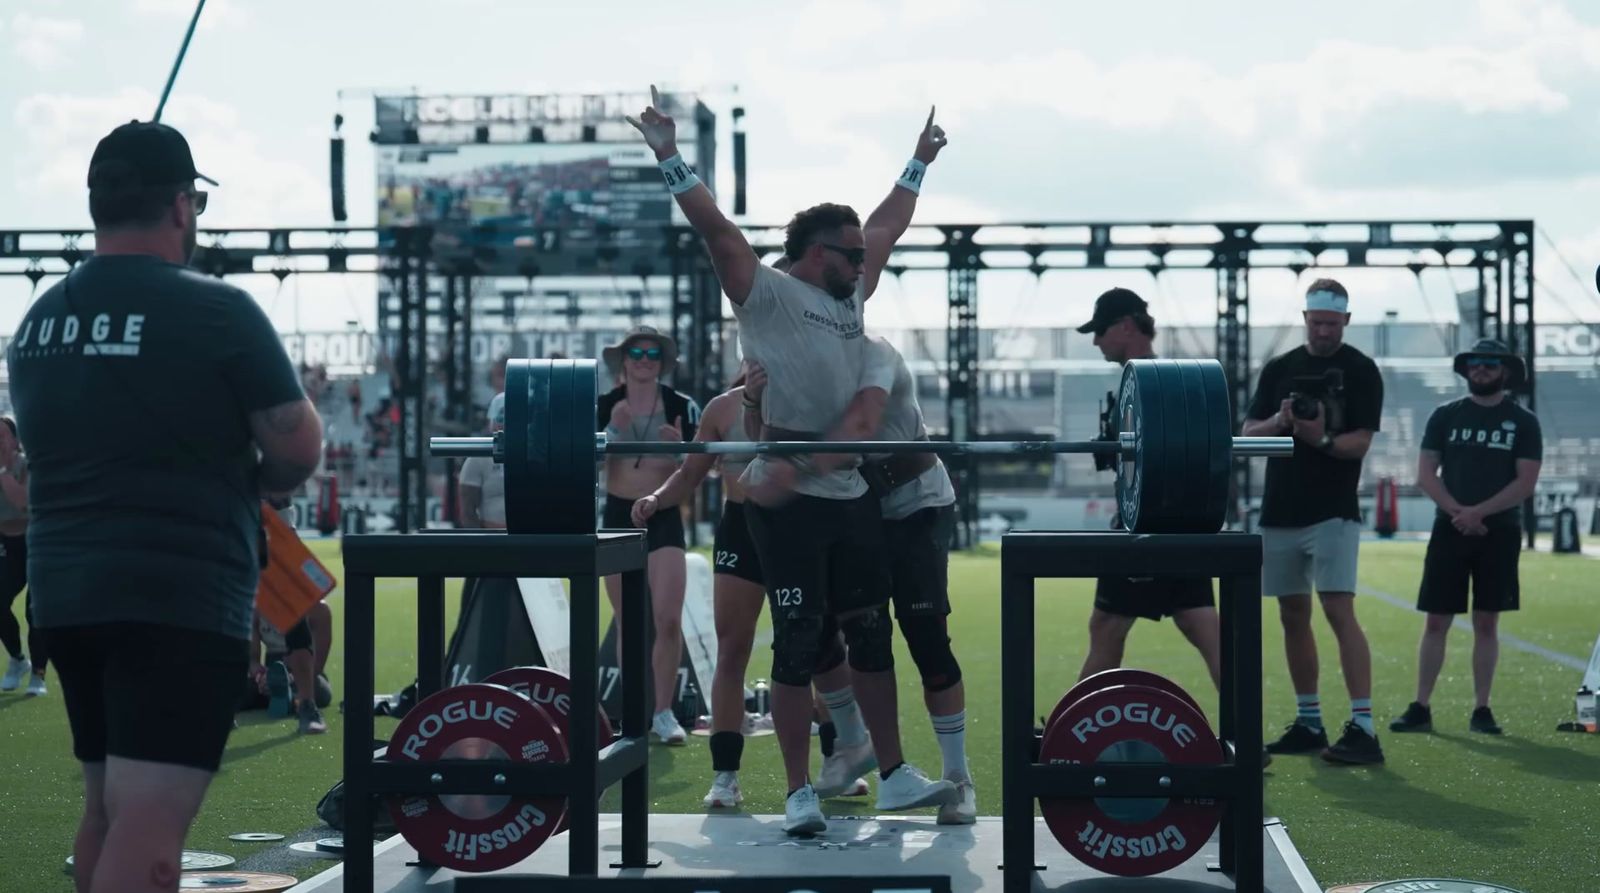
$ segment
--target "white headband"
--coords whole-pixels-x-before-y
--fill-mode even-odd
[[[1343,313],[1348,312],[1348,297],[1326,289],[1321,289],[1307,293],[1305,309],[1313,311],[1333,311]]]

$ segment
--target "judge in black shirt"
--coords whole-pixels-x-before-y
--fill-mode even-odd
[[[1297,695],[1297,716],[1279,739],[1266,745],[1270,754],[1320,753],[1327,761],[1342,763],[1381,763],[1383,759],[1371,716],[1371,657],[1367,639],[1356,617],[1354,602],[1361,525],[1357,497],[1362,461],[1379,426],[1384,387],[1376,363],[1341,339],[1349,321],[1347,289],[1334,279],[1319,279],[1308,288],[1304,313],[1307,343],[1265,363],[1242,432],[1246,436],[1294,436],[1294,456],[1268,460],[1259,523],[1263,538],[1262,594],[1278,598],[1290,675]],[[1311,623],[1313,587],[1338,642],[1341,665],[1351,703],[1351,718],[1338,741],[1329,747],[1318,695],[1319,661]]]
[[[1418,485],[1439,507],[1428,546],[1417,609],[1427,614],[1419,650],[1417,698],[1390,727],[1394,731],[1429,731],[1432,727],[1429,700],[1444,658],[1447,635],[1455,615],[1466,612],[1470,579],[1474,636],[1473,669],[1476,706],[1468,725],[1473,732],[1500,734],[1488,704],[1498,653],[1498,620],[1500,613],[1520,608],[1518,571],[1522,534],[1520,505],[1533,494],[1542,460],[1542,431],[1536,415],[1507,397],[1507,390],[1526,381],[1522,360],[1495,339],[1482,339],[1470,350],[1455,357],[1455,371],[1467,379],[1470,395],[1439,406],[1428,419],[1419,455]]]

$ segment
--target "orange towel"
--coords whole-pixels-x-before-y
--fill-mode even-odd
[[[262,515],[267,534],[269,563],[260,573],[256,603],[259,614],[279,630],[286,633],[312,608],[337,586],[337,582],[328,570],[303,543],[296,532],[277,512],[263,501]]]

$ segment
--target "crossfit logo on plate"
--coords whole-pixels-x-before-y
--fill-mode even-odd
[[[475,861],[478,856],[502,850],[519,841],[537,827],[542,828],[549,822],[548,814],[531,804],[522,807],[514,818],[496,831],[465,834],[450,828],[445,846],[448,852],[468,862]]]
[[[1188,840],[1176,826],[1169,824],[1158,833],[1135,838],[1109,833],[1091,821],[1086,821],[1083,829],[1078,835],[1078,840],[1084,847],[1086,853],[1098,859],[1110,858],[1149,858],[1169,851],[1184,852],[1189,848]]]
[[[1086,742],[1091,734],[1109,730],[1125,722],[1130,723],[1145,724],[1164,732],[1168,732],[1179,747],[1186,747],[1196,739],[1196,731],[1187,724],[1178,721],[1175,715],[1158,707],[1153,708],[1147,703],[1133,702],[1125,705],[1109,704],[1098,709],[1093,715],[1079,720],[1072,726],[1071,731],[1080,743]]]
[[[447,727],[458,723],[475,720],[490,721],[509,731],[517,716],[511,708],[475,699],[469,699],[464,701],[453,701],[445,705],[441,709],[422,718],[415,733],[409,735],[402,749],[402,753],[411,760],[421,760],[420,749]]]

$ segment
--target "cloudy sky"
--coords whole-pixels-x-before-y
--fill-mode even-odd
[[[1451,218],[1533,218],[1538,224],[1539,318],[1600,317],[1592,280],[1600,244],[1600,4],[1568,0],[1445,0],[1343,3],[930,0],[645,3],[616,0],[336,0],[210,0],[163,119],[187,132],[202,170],[222,182],[203,221],[209,226],[329,226],[326,142],[336,110],[347,117],[350,225],[373,223],[371,90],[486,93],[612,91],[661,86],[701,92],[723,121],[736,100],[748,109],[751,222],[780,222],[799,206],[834,199],[870,209],[897,176],[931,103],[952,141],[928,176],[917,221]],[[152,115],[194,0],[0,0],[0,228],[89,227],[82,177],[95,140],[116,123]],[[1207,322],[1213,313],[1212,280],[1204,274],[1173,274],[1157,285],[1145,274],[1051,273],[1040,279],[991,273],[980,286],[984,325],[1081,322],[1095,293],[1115,280],[1145,292],[1168,321]],[[280,291],[270,279],[249,286],[284,328],[328,329],[372,318],[370,282],[293,277]],[[1468,285],[1467,272],[1429,271],[1420,283],[1407,272],[1350,273],[1358,322],[1396,309],[1405,319],[1454,319],[1452,287]],[[912,273],[873,308],[877,324],[943,324],[943,277]],[[1295,316],[1294,276],[1259,271],[1253,279],[1257,323]],[[0,283],[0,330],[9,331],[29,299],[25,280]]]

